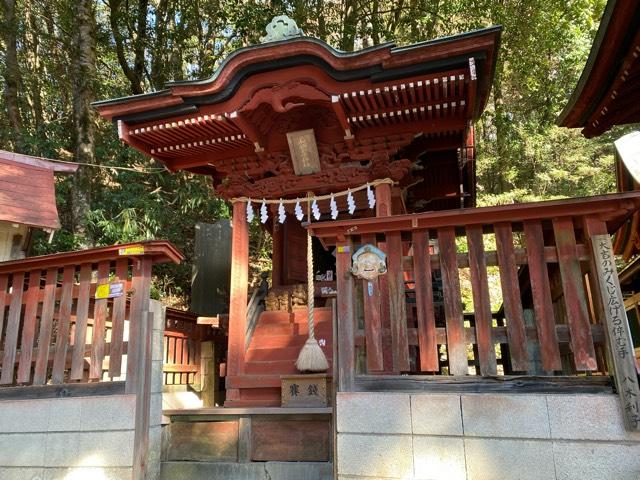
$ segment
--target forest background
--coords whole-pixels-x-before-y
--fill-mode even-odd
[[[498,24],[504,27],[491,99],[477,127],[478,157],[478,205],[485,205],[604,193],[615,190],[612,142],[621,132],[620,128],[593,141],[584,139],[578,131],[559,128],[553,124],[575,86],[585,62],[606,2],[601,0],[298,0],[289,1],[203,0],[1,0],[1,63],[4,105],[0,112],[0,149],[82,163],[77,175],[57,180],[57,197],[62,225],[50,244],[43,240],[36,245],[37,254],[162,237],[175,243],[188,257],[182,266],[166,266],[155,272],[155,293],[174,304],[188,305],[195,222],[210,222],[230,216],[228,206],[214,196],[207,178],[186,173],[168,174],[158,163],[119,143],[115,126],[98,118],[90,102],[162,89],[166,81],[209,77],[223,58],[237,48],[257,43],[271,17],[283,13],[292,17],[307,35],[317,37],[340,49],[353,50],[388,41],[406,44]],[[269,237],[257,226],[251,236],[253,270],[269,268]]]

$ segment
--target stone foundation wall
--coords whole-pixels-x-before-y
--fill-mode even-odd
[[[337,467],[339,480],[371,479],[524,480],[634,480],[640,479],[640,434],[624,431],[620,403],[616,395],[465,394],[339,393],[337,397]]]
[[[0,480],[72,480],[93,478],[103,480],[130,480],[132,476],[136,395],[110,395],[48,399],[0,401]]]

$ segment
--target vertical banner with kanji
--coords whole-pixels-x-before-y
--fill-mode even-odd
[[[595,235],[591,239],[598,277],[599,287],[605,314],[606,328],[613,366],[615,381],[621,400],[626,430],[640,430],[640,391],[633,345],[616,268],[613,250],[609,235]]]

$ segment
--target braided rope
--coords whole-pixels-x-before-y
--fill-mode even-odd
[[[307,229],[307,292],[308,300],[307,298],[308,306],[308,328],[309,332],[308,339],[315,339],[314,324],[314,298],[315,294],[313,264],[312,237],[309,229]]]
[[[252,203],[279,204],[294,204],[298,202],[307,202],[309,205],[314,199],[317,201],[331,199],[332,196],[337,197],[346,195],[350,192],[353,193],[367,189],[369,187],[374,187],[383,184],[387,184],[392,185],[396,183],[391,178],[385,178],[372,181],[357,187],[342,191],[324,195],[300,197],[293,199],[269,199],[244,197],[237,197],[229,200],[231,203],[252,201]]]

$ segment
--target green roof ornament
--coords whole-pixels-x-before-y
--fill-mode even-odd
[[[260,38],[261,43],[285,40],[303,36],[303,31],[299,28],[294,20],[285,15],[280,15],[274,17],[270,23],[266,27],[267,35]]]

